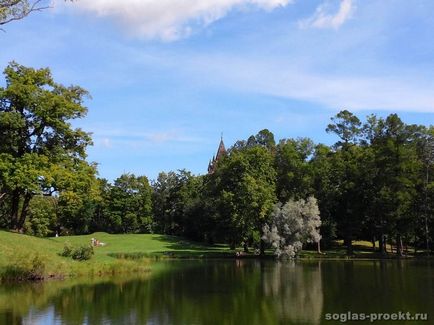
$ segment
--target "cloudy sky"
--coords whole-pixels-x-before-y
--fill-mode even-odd
[[[186,168],[196,173],[205,173],[209,158],[215,153],[222,131],[227,146],[267,127],[279,138],[307,136],[318,142],[333,143],[335,139],[324,131],[330,117],[344,107],[362,116],[373,113],[383,116],[396,111],[408,123],[434,124],[434,19],[434,1],[428,0],[174,0],[80,0],[69,3],[53,2],[53,9],[34,14],[24,20],[6,25],[5,32],[0,32],[0,66],[2,70],[11,60],[32,67],[50,67],[56,80],[65,84],[78,84],[91,92],[93,98],[85,103],[89,109],[88,116],[76,124],[93,134],[94,146],[89,149],[89,159],[98,162],[101,176],[112,180],[125,171],[156,178],[158,172]]]

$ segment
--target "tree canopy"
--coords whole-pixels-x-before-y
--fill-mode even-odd
[[[10,220],[10,227],[21,230],[26,220],[30,200],[36,195],[51,195],[77,187],[84,192],[91,187],[92,180],[96,172],[96,166],[86,162],[86,147],[92,143],[90,135],[79,128],[73,128],[70,121],[86,116],[87,110],[83,105],[83,101],[88,95],[87,91],[77,86],[64,86],[54,81],[49,69],[38,69],[28,68],[13,62],[5,69],[6,87],[0,89],[0,155],[1,159],[0,168],[0,190],[5,200],[9,198]]]

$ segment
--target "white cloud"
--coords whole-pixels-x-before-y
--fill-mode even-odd
[[[195,73],[198,87],[204,85],[203,75],[212,76],[207,82],[220,87],[227,87],[232,90],[248,92],[318,103],[331,109],[368,110],[378,109],[382,110],[399,111],[434,112],[434,83],[415,74],[390,74],[386,77],[379,75],[353,75],[325,74],[311,71],[295,62],[291,63],[279,60],[274,60],[270,62],[260,59],[241,57],[209,56],[195,56],[185,60],[182,65],[188,75]]]
[[[158,130],[147,132],[133,130],[121,127],[119,128],[113,125],[106,125],[103,127],[96,125],[92,126],[88,126],[87,128],[92,129],[95,140],[95,146],[106,149],[111,149],[115,147],[120,148],[140,148],[152,146],[159,146],[163,144],[177,144],[181,143],[186,144],[193,144],[202,142],[203,139],[190,135],[186,135],[186,131],[175,129],[163,130],[165,131]]]
[[[299,26],[302,28],[330,28],[337,29],[343,25],[348,19],[350,19],[355,9],[354,5],[353,0],[341,0],[338,11],[334,14],[330,14],[329,11],[330,7],[328,2],[321,5],[317,8],[313,16],[299,22]]]
[[[113,17],[135,34],[148,39],[158,38],[167,41],[171,41],[188,36],[191,33],[194,26],[205,26],[225,16],[230,10],[254,7],[266,10],[271,10],[277,7],[289,5],[294,0],[122,0],[80,0],[70,5],[71,8],[93,13],[103,17]]]

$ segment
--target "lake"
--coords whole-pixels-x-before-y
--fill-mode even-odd
[[[246,260],[179,260],[156,262],[151,273],[133,277],[129,276],[108,278],[82,279],[31,284],[3,285],[0,289],[0,324],[331,324],[336,322],[324,320],[327,313],[393,313],[397,312],[428,313],[434,319],[434,270],[432,261],[389,260],[385,261],[296,261]],[[426,323],[434,323],[431,319]]]

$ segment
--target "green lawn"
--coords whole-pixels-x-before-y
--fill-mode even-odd
[[[231,254],[226,245],[207,246],[191,242],[178,237],[152,234],[127,234],[113,235],[105,233],[95,233],[90,235],[76,236],[69,236],[54,238],[39,238],[0,230],[0,277],[6,278],[12,267],[20,269],[31,269],[36,255],[45,265],[44,272],[45,277],[65,277],[79,275],[86,275],[149,270],[151,262],[149,258],[154,256],[181,257],[226,256]],[[106,245],[94,248],[95,254],[91,260],[83,262],[75,261],[70,258],[59,256],[67,242],[75,247],[82,245],[90,245],[92,236]]]

